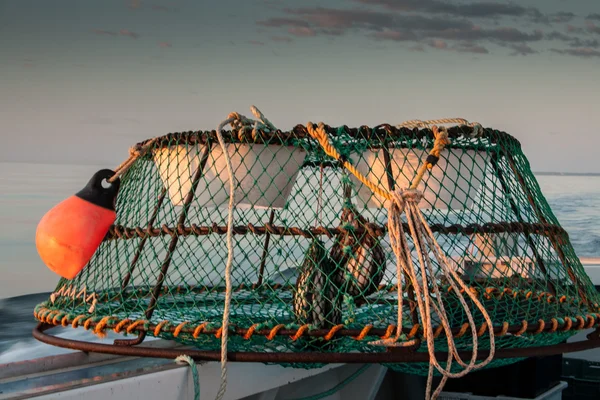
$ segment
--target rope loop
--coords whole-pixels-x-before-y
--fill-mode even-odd
[[[447,379],[461,377],[473,370],[484,367],[493,360],[495,346],[493,325],[491,319],[475,293],[469,289],[447,260],[445,254],[437,242],[429,226],[418,205],[424,195],[417,189],[426,172],[435,166],[443,150],[450,142],[447,128],[435,125],[431,127],[434,138],[434,144],[427,157],[418,169],[410,187],[391,192],[371,182],[341,155],[329,140],[323,122],[316,127],[310,121],[307,125],[307,131],[321,146],[326,154],[338,161],[361,182],[375,193],[380,195],[390,201],[388,213],[388,229],[391,247],[396,256],[397,294],[398,304],[396,333],[394,337],[390,335],[368,344],[389,347],[402,347],[420,344],[420,337],[409,340],[402,333],[403,304],[402,281],[404,277],[413,286],[427,344],[430,359],[426,395],[426,399],[438,397]],[[431,258],[431,253],[436,260],[442,274],[447,279],[466,313],[472,336],[473,350],[471,360],[467,363],[460,359],[433,269],[434,262]],[[444,331],[449,350],[446,368],[442,368],[435,357],[435,339]],[[478,335],[482,335],[487,329],[489,333],[490,353],[484,361],[477,364]],[[465,119],[441,119],[425,121],[416,120],[408,121],[399,126],[420,127],[443,123],[454,123],[469,124]],[[414,265],[401,217],[402,213],[406,215],[413,246],[418,256],[418,265]],[[465,295],[469,297],[483,316],[485,321],[478,332],[473,315],[466,302]],[[438,387],[431,394],[434,367],[443,377]],[[441,323],[434,333],[432,318],[434,312],[439,318]],[[453,374],[451,367],[454,360],[465,369]],[[480,130],[473,125],[475,135],[479,134]],[[434,296],[430,295],[429,286],[433,287]],[[417,275],[417,269],[420,269],[421,281]]]

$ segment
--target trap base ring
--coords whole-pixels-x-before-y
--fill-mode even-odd
[[[421,362],[429,362],[429,356],[428,352],[416,352],[410,348],[393,348],[385,352],[375,353],[336,353],[302,352],[295,353],[235,352],[228,353],[227,359],[234,362],[281,363],[379,363],[383,364]],[[170,349],[141,346],[121,346],[66,339],[51,335],[44,331],[56,326],[46,323],[39,323],[33,331],[33,336],[36,340],[53,346],[86,352],[101,353],[114,355],[174,359],[182,354],[187,355],[197,361],[220,361],[221,357],[220,351],[206,351],[191,349]],[[588,350],[600,347],[600,326],[595,331],[588,335],[586,340],[561,344],[523,348],[506,348],[496,349],[494,359],[533,357],[547,356]],[[485,350],[476,355],[478,360],[484,359],[489,355]],[[447,358],[447,352],[435,352],[436,358],[441,359]],[[458,354],[463,359],[471,358],[471,353],[463,351]]]

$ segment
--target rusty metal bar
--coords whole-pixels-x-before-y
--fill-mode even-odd
[[[146,242],[148,238],[147,236],[142,238],[137,249],[128,271],[123,281],[121,286],[121,290],[124,291],[128,285],[130,280]],[[152,229],[152,227],[158,215],[158,213],[162,205],[167,193],[167,188],[163,186],[163,188],[159,197],[158,201],[148,222],[148,229]]]
[[[559,234],[565,233],[564,229],[557,225],[544,223],[499,222],[479,224],[475,223],[466,225],[455,224],[449,225],[435,224],[430,225],[432,232],[450,235],[456,234],[491,233],[519,233],[528,232],[540,235]],[[105,240],[126,240],[140,237],[177,236],[201,236],[214,234],[225,235],[228,230],[227,226],[219,226],[215,224],[208,226],[198,226],[194,224],[190,226],[181,225],[174,227],[165,226],[149,230],[144,228],[112,226]],[[331,237],[349,231],[342,227],[309,227],[305,228],[280,226],[256,226],[250,224],[234,226],[232,230],[234,235],[242,235],[250,233],[257,235],[302,236],[309,239],[321,235]],[[370,232],[380,236],[384,235],[387,231],[387,226],[368,223]],[[351,232],[359,235],[365,232],[366,228],[358,227]],[[408,230],[408,223],[403,223],[403,229]]]
[[[266,259],[268,255],[268,251],[270,240],[271,235],[268,231],[265,236],[265,240],[263,248],[263,252],[261,257],[261,261],[258,274],[257,286],[262,285],[264,275],[264,271],[266,264]],[[270,214],[269,221],[269,225],[273,225],[275,214],[275,210],[272,210]]]
[[[153,289],[151,299],[145,314],[147,320],[151,319],[170,265],[172,257],[178,243],[179,236],[175,235],[172,238],[167,250],[167,254],[161,266],[161,270],[156,283]],[[183,225],[187,217],[187,213],[194,198],[194,195],[206,164],[212,145],[204,146],[201,160],[198,168],[194,175],[191,187],[187,194],[180,214],[178,220],[178,226]],[[139,345],[145,338],[146,332],[142,331],[136,339],[126,339],[122,340],[118,339],[114,341],[114,345],[121,346],[132,346]]]
[[[520,223],[525,223],[517,206],[509,191],[501,169],[498,164],[498,155],[494,153],[491,157],[491,163],[500,181],[503,190],[508,200],[515,215]],[[551,283],[544,263],[538,252],[534,242],[529,233],[525,233],[526,239],[531,249],[538,264],[546,279],[546,284],[550,292],[554,295],[556,295],[556,287]]]
[[[375,353],[333,353],[311,352],[288,353],[278,352],[231,352],[226,356],[230,361],[239,362],[284,363],[392,363],[429,362],[429,354],[425,352],[419,352],[412,349],[398,350]],[[40,323],[32,332],[34,338],[39,341],[53,346],[90,352],[129,356],[174,359],[182,354],[186,354],[196,360],[217,361],[221,359],[220,351],[206,351],[190,349],[170,349],[146,347],[117,346],[98,343],[94,343],[62,338],[46,334],[44,331],[52,327],[51,325]],[[536,357],[581,351],[600,347],[600,341],[597,337],[583,341],[525,348],[500,348],[495,351],[495,359],[510,358]],[[457,354],[464,359],[470,358],[473,353],[466,351],[461,351]],[[446,359],[448,354],[444,352],[435,352],[436,359]],[[484,359],[488,356],[488,352],[479,352],[476,359]]]
[[[499,145],[506,158],[511,169],[515,175],[535,214],[542,223],[548,223],[542,212],[538,207],[521,174],[518,170],[512,157],[501,143]],[[548,237],[551,243],[565,268],[566,268],[567,273],[578,291],[580,296],[588,306],[590,306],[588,298],[582,288],[582,286],[578,279],[570,267],[560,245],[557,241],[557,237],[549,231]]]

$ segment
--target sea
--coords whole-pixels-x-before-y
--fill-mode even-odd
[[[56,165],[16,163],[0,163],[0,364],[62,353],[70,351],[46,345],[34,340],[30,334],[36,323],[32,314],[35,305],[47,299],[50,292],[55,288],[58,278],[42,264],[35,247],[35,230],[38,222],[45,212],[57,203],[81,189],[96,171],[107,166],[83,165]],[[581,257],[600,257],[600,175],[536,174],[536,178],[547,200],[561,224],[568,232],[577,255]],[[63,337],[101,340],[84,331],[68,329],[58,333]],[[113,338],[109,336],[105,341],[110,342]]]

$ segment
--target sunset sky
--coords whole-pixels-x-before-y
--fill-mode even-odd
[[[299,123],[323,121],[331,125],[396,124],[405,120],[462,117],[517,136],[535,171],[600,172],[597,153],[600,146],[600,0],[456,1],[445,0],[220,1],[57,1],[0,0],[0,161],[103,164],[111,169],[126,157],[130,145],[146,138],[183,130],[212,129],[233,110],[250,116],[249,106],[256,105],[278,128],[287,129]]]

